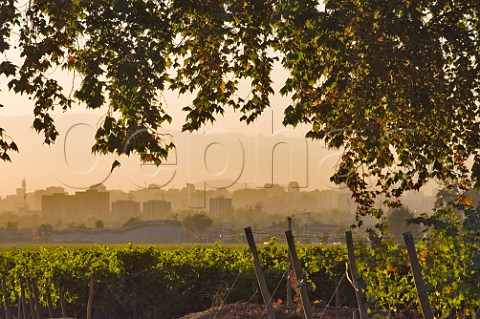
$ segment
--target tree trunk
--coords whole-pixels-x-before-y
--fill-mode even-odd
[[[19,319],[23,319],[22,316],[23,318],[22,303],[22,297],[20,297],[18,303],[18,307],[17,318]]]
[[[4,295],[4,299],[3,304],[4,302],[5,318],[7,319],[11,319],[12,317],[10,308],[8,302],[7,297],[8,295],[5,284],[5,278],[2,278],[1,282],[1,286],[3,297]]]
[[[37,319],[41,319],[43,317],[42,314],[42,309],[40,305],[39,298],[38,290],[34,280],[32,279],[33,280],[29,280],[30,285],[32,293],[33,293],[34,304],[36,317]]]
[[[29,296],[29,302],[30,314],[29,318],[39,319],[36,316],[35,306],[34,305],[35,303],[33,295],[31,291],[30,291]],[[28,282],[27,284],[27,289],[30,290],[29,288]]]
[[[51,294],[51,288],[49,284],[47,282],[46,291],[46,296],[48,308],[49,316],[51,318],[53,318],[54,313],[54,309]]]
[[[90,278],[89,285],[89,291],[87,307],[87,319],[92,319],[93,312],[94,290],[94,275],[92,274]]]
[[[64,291],[61,285],[59,288],[59,294],[61,310],[62,317],[67,317],[67,308],[66,301],[64,295]]]
[[[26,319],[26,307],[25,303],[26,303],[25,289],[23,279],[20,280],[21,294],[21,310],[22,318],[25,319]],[[20,316],[19,317],[20,319]]]

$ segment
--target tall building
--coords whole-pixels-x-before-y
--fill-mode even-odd
[[[231,198],[226,198],[222,196],[214,198],[211,198],[209,202],[210,204],[210,208],[209,210],[211,214],[231,213],[233,211],[232,200]]]
[[[65,193],[65,192],[64,188],[60,187],[55,187],[52,186],[48,187],[44,190],[38,190],[34,191],[33,196],[33,207],[31,207],[35,210],[42,210],[42,200],[43,196],[48,195],[50,195],[58,193]]]
[[[65,218],[67,214],[68,200],[68,195],[65,193],[56,193],[49,195],[42,195],[42,201],[41,205],[42,209],[42,215],[46,217],[52,217]]]
[[[109,216],[109,200],[110,196],[109,192],[103,191],[99,191],[95,189],[89,189],[84,192],[76,192],[74,196],[70,196],[69,201],[69,212],[78,216],[97,216],[100,218]]]
[[[160,219],[164,217],[164,216],[172,211],[172,205],[171,203],[164,200],[151,200],[143,203],[143,212],[144,216],[148,219]]]
[[[16,189],[16,194],[17,198],[22,199],[23,201],[23,199],[26,194],[26,181],[24,177],[21,184],[21,187]]]
[[[18,206],[17,212],[21,215],[25,214],[27,212],[28,208],[27,200],[26,183],[25,177],[24,177],[21,184],[21,188],[17,188],[16,190],[16,194]]]
[[[112,215],[125,214],[139,214],[140,212],[140,203],[132,200],[119,200],[117,201],[112,203]]]
[[[197,190],[192,193],[189,193],[188,201],[189,207],[188,205],[188,209],[192,209],[205,210],[206,208],[206,191],[198,190]]]
[[[109,193],[92,189],[90,189],[85,192],[76,192],[75,195],[69,195],[65,193],[56,193],[49,195],[42,195],[42,213],[44,216],[64,218],[69,218],[94,216],[99,218],[103,218],[109,216]]]

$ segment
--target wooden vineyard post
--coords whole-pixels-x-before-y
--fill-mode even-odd
[[[356,263],[356,258],[354,252],[353,239],[351,230],[345,233],[346,237],[346,242],[349,261],[349,266],[351,273],[356,297],[360,315],[360,319],[367,319],[368,317],[367,312],[365,306],[365,298],[359,284],[359,278],[358,269]]]
[[[306,282],[302,269],[301,271],[300,263],[297,256],[296,251],[293,234],[290,230],[285,232],[286,238],[288,243],[288,247],[291,261],[294,269],[297,281],[297,285],[299,285],[300,293],[304,314],[306,319],[313,319],[313,315],[308,295],[306,288]]]
[[[244,230],[246,235],[249,246],[253,259],[254,267],[257,279],[263,298],[267,311],[269,319],[275,319],[275,312],[273,308],[271,296],[261,267],[260,262],[251,227],[246,227]]]
[[[290,314],[290,311],[293,307],[292,285],[292,283],[289,277],[292,269],[292,262],[293,261],[289,260],[288,266],[287,291],[287,310]],[[288,230],[291,231],[292,231],[292,218],[290,217],[289,216],[287,220],[288,222]],[[290,260],[290,255],[289,258]]]
[[[432,310],[429,301],[425,286],[421,272],[421,267],[419,263],[412,234],[411,232],[403,233],[404,241],[406,245],[407,250],[411,268],[413,275],[418,297],[419,297],[423,316],[426,319],[432,319],[434,318]]]
[[[341,281],[340,279],[336,279],[335,282],[335,287],[338,287],[336,292],[335,295],[335,306],[336,308],[340,308],[341,306],[341,301],[342,299],[339,287]]]

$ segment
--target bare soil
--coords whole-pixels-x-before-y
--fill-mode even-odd
[[[212,308],[202,312],[189,314],[179,319],[253,319],[268,318],[267,314],[263,305],[249,303],[247,302],[239,302],[234,304],[230,304]],[[324,303],[320,302],[312,305],[312,309],[315,319],[359,319],[358,311],[354,308],[342,307],[343,308],[327,307]],[[296,305],[289,310],[284,304],[276,303],[274,306],[277,319],[299,319],[303,318],[303,310],[300,305]],[[407,315],[398,315],[394,318],[406,318],[411,319],[422,318],[419,314],[411,313]],[[382,313],[372,314],[372,318],[389,318],[388,314]]]

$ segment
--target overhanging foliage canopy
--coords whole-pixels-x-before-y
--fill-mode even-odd
[[[157,130],[171,119],[162,106],[161,90],[177,90],[182,93],[193,92],[195,97],[191,105],[183,107],[187,115],[183,130],[194,131],[230,106],[239,111],[243,121],[251,122],[268,107],[273,93],[271,74],[274,59],[278,58],[290,74],[280,93],[292,95],[292,104],[285,109],[285,125],[310,124],[309,138],[325,140],[328,147],[345,149],[332,181],[348,185],[361,208],[358,213],[365,214],[377,195],[382,194],[394,199],[407,190],[418,189],[430,179],[455,180],[467,187],[470,179],[478,187],[480,174],[479,103],[479,2],[463,0],[340,0],[330,1],[254,0],[32,0],[22,7],[14,0],[0,0],[0,73],[3,87],[31,96],[34,102],[34,129],[45,134],[45,143],[52,143],[58,134],[49,112],[55,108],[69,109],[74,101],[80,101],[93,110],[106,105],[109,111],[97,133],[93,151],[99,153],[138,154],[144,160],[160,164],[174,145],[163,141]],[[57,67],[72,70],[82,75],[81,86],[70,96],[49,74]],[[0,156],[8,161],[8,152],[17,148],[0,130]],[[239,81],[250,81],[252,90],[246,100],[236,96]],[[22,62],[18,65],[6,58],[19,51]],[[469,158],[473,159],[473,167],[466,166]]]

